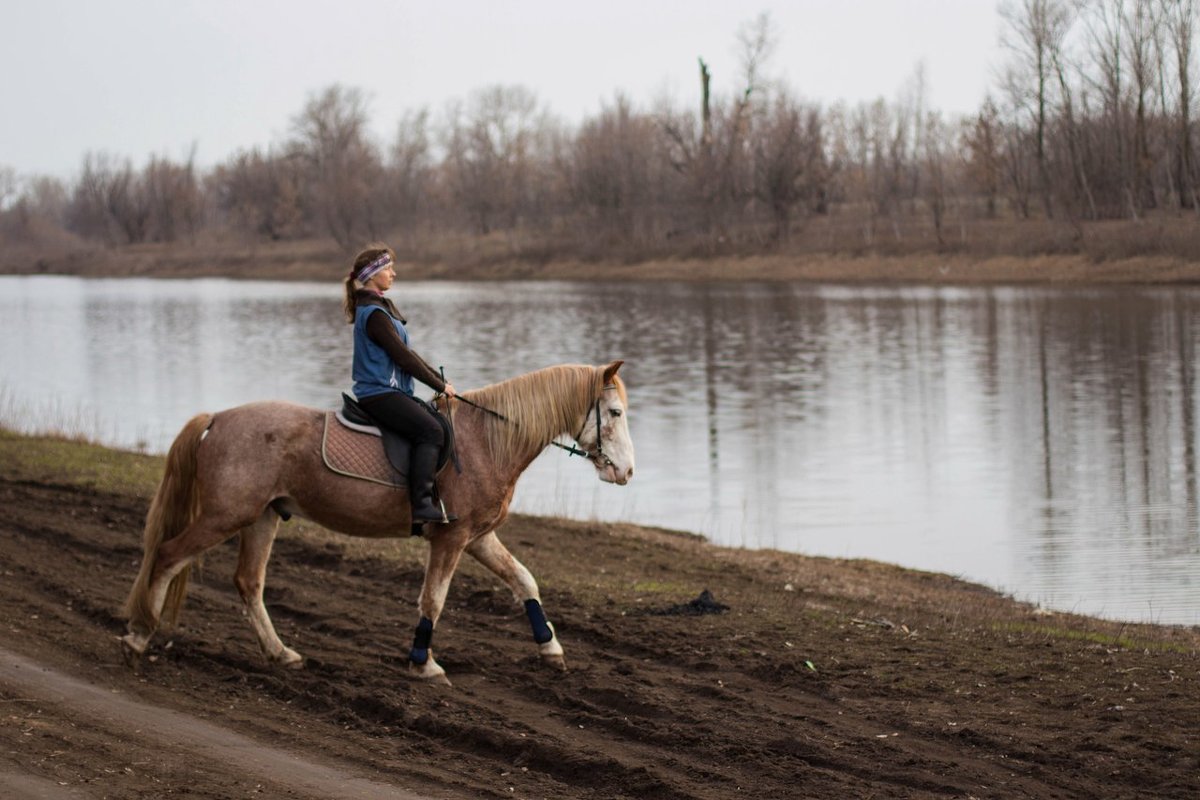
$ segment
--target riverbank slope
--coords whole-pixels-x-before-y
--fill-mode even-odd
[[[263,664],[231,581],[236,545],[217,547],[192,586],[179,628],[157,637],[139,677],[122,665],[114,637],[123,629],[117,613],[140,558],[140,527],[162,460],[58,439],[0,434],[0,649],[137,702],[197,718],[367,782],[396,784],[434,797],[673,798],[756,797],[1190,797],[1200,792],[1200,633],[1192,629],[1122,624],[1036,610],[973,584],[876,563],[719,548],[687,534],[622,525],[514,516],[498,533],[537,576],[571,668],[565,675],[540,667],[521,609],[487,572],[465,561],[455,579],[434,646],[455,687],[414,685],[404,671],[425,549],[422,540],[359,541],[295,521],[283,525],[268,575],[266,601],[284,640],[308,657],[304,671],[280,671]],[[171,792],[221,800],[251,796],[304,796],[280,773],[245,774],[170,742],[120,738],[120,714],[99,723],[61,699],[33,696],[0,677],[0,787],[24,780],[96,797],[159,798]],[[677,612],[706,588],[728,612],[696,616]]]

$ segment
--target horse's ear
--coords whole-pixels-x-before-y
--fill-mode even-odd
[[[624,364],[623,360],[616,360],[604,367],[603,380],[604,385],[609,385],[619,369]]]

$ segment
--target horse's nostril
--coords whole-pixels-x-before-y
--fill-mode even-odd
[[[632,478],[634,470],[631,466],[626,472],[625,477],[626,481]]]

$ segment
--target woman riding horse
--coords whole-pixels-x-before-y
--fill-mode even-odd
[[[326,425],[338,424],[332,413],[281,402],[259,402],[194,417],[183,427],[167,454],[164,474],[146,518],[142,564],[124,608],[129,632],[120,641],[129,662],[137,662],[162,620],[175,620],[185,595],[189,568],[207,550],[237,535],[240,549],[234,581],[263,652],[270,661],[292,667],[303,666],[302,656],[280,640],[263,601],[266,571],[280,516],[300,516],[336,532],[365,537],[406,537],[411,531],[410,503],[402,490],[334,472],[322,460],[322,442]],[[418,602],[419,618],[408,660],[411,672],[420,679],[448,683],[430,643],[459,560],[466,552],[498,576],[524,606],[542,661],[565,669],[562,647],[541,606],[537,581],[499,540],[496,530],[507,516],[518,478],[543,450],[562,435],[574,436],[576,451],[586,456],[602,481],[624,485],[633,477],[634,452],[626,417],[628,398],[618,371],[621,360],[603,366],[565,365],[549,367],[463,394],[454,411],[456,450],[462,471],[448,470],[440,488],[443,499],[454,508],[458,518],[427,533],[429,554]]]
[[[444,444],[444,434],[440,423],[414,395],[414,378],[450,398],[455,396],[454,388],[411,348],[407,322],[384,294],[394,282],[395,252],[385,244],[373,244],[359,253],[344,283],[345,290],[344,309],[348,322],[354,325],[352,374],[354,393],[362,408],[381,425],[402,435],[413,443],[408,472],[409,495],[414,523],[443,522],[446,516],[439,504],[434,503],[434,482],[439,453]]]

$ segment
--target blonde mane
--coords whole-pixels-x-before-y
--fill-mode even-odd
[[[562,433],[576,434],[574,427],[589,410],[603,389],[604,368],[585,365],[561,365],[546,368],[462,394],[465,398],[503,415],[510,423],[486,414],[486,434],[490,451],[498,460],[505,461],[539,452]],[[625,386],[618,375],[613,378],[622,403],[626,403]]]

